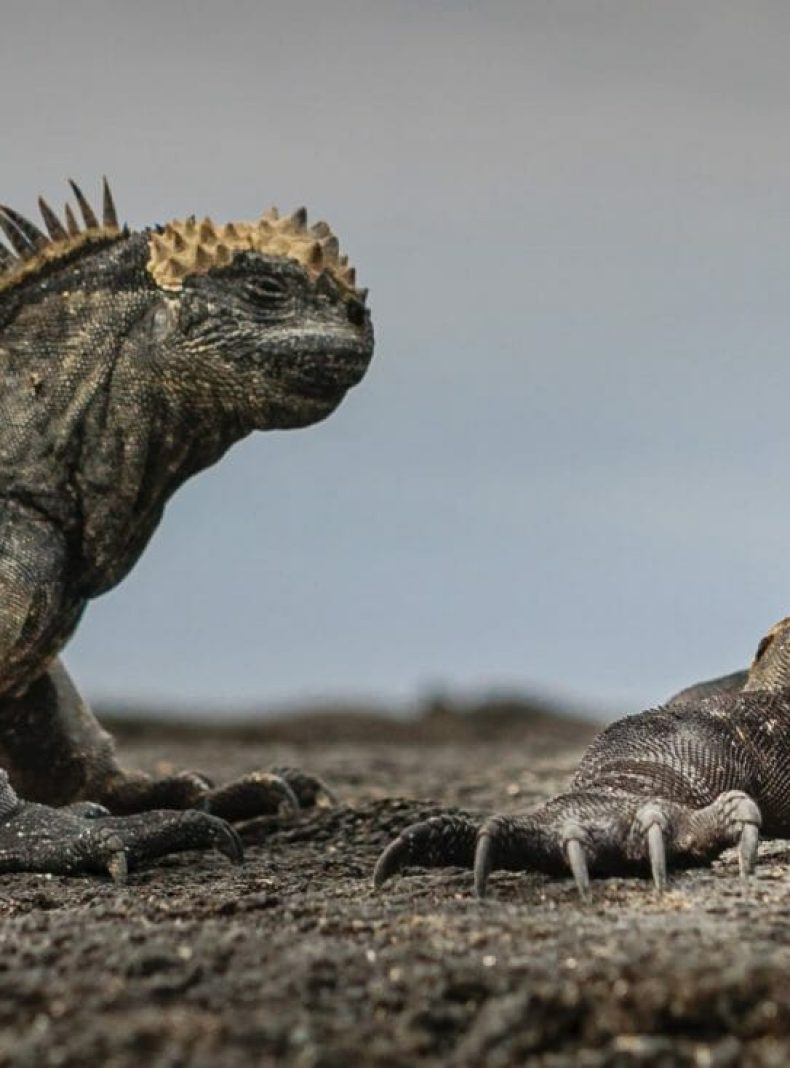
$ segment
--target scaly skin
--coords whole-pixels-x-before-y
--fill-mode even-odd
[[[701,683],[678,693],[667,705],[621,719],[605,729],[587,750],[567,789],[532,812],[521,815],[496,815],[480,824],[463,816],[439,816],[406,829],[380,856],[373,876],[376,888],[407,865],[473,867],[477,895],[484,896],[493,869],[531,870],[554,874],[572,873],[582,897],[590,895],[590,874],[650,873],[659,892],[667,886],[668,868],[707,863],[729,845],[738,845],[741,874],[746,877],[755,866],[760,830],[765,837],[790,837],[790,619],[777,624],[761,642],[750,670]]]
[[[100,803],[115,815],[198,806],[214,816],[242,819],[288,804],[313,803],[322,783],[294,769],[257,773],[216,788],[194,772],[157,779],[119,767],[111,741],[80,698],[57,657],[90,600],[116,585],[134,565],[157,526],[168,498],[187,478],[218,460],[232,444],[255,430],[304,427],[327,417],[362,377],[372,356],[373,334],[365,298],[326,223],[308,229],[303,209],[285,220],[270,212],[259,223],[220,226],[190,219],[135,233],[119,227],[105,182],[104,217],[100,224],[78,188],[73,187],[85,221],[81,229],[68,208],[65,224],[42,202],[48,236],[9,208],[0,207],[0,224],[10,247],[0,246],[0,766],[26,801],[60,806],[83,800]],[[43,834],[46,809],[38,808],[29,835]],[[177,833],[151,838],[179,849]],[[163,817],[135,823],[135,828],[159,828]],[[52,870],[59,870],[58,848],[51,847]],[[13,856],[22,867],[35,850]]]
[[[243,856],[242,844],[236,832],[223,819],[192,809],[177,811],[153,811],[126,817],[114,816],[103,806],[90,802],[76,802],[58,809],[21,800],[10,785],[6,773],[0,769],[0,873],[21,872],[45,872],[61,874],[107,873],[117,882],[123,882],[128,871],[142,862],[179,851],[215,848],[235,863],[241,863]]]

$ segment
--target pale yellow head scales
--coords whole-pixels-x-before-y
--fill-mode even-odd
[[[315,279],[326,270],[349,294],[356,294],[354,268],[348,265],[348,257],[340,256],[338,241],[324,221],[307,228],[307,213],[303,208],[282,219],[274,207],[256,222],[239,222],[216,225],[209,217],[198,223],[194,217],[168,223],[160,233],[152,233],[149,241],[150,257],[147,264],[148,271],[160,287],[171,291],[181,289],[185,278],[227,265],[238,251],[251,250],[269,255],[289,258],[297,262]]]

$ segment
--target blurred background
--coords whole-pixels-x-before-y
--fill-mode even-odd
[[[782,2],[567,0],[474,3],[406,0],[55,2],[5,0],[0,41],[0,103],[4,131],[0,200],[32,215],[38,193],[58,203],[70,175],[96,196],[102,172],[110,176],[122,216],[135,228],[195,212],[222,221],[256,216],[272,203],[329,219],[370,291],[378,344],[370,374],[327,423],[305,431],[255,435],[179,492],[142,561],[123,585],[91,606],[65,660],[85,692],[96,699],[222,713],[344,698],[405,706],[421,694],[508,691],[548,695],[603,716],[655,702],[689,681],[742,666],[766,627],[790,610],[788,427],[790,312],[790,8]]]

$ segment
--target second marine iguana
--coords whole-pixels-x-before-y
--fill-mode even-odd
[[[582,898],[590,894],[590,874],[650,873],[659,892],[667,886],[668,868],[705,864],[729,846],[738,845],[741,876],[750,875],[756,863],[759,835],[773,839],[790,836],[790,617],[776,624],[760,642],[750,669],[688,687],[660,707],[625,717],[606,728],[591,744],[566,790],[529,813],[496,815],[480,823],[463,816],[440,815],[405,829],[380,856],[373,875],[376,888],[405,866],[457,866],[473,868],[476,893],[483,897],[492,869],[536,871],[557,875],[572,873]]]
[[[156,778],[118,766],[112,741],[80,698],[57,657],[89,601],[115,586],[134,565],[157,526],[168,498],[187,478],[218,460],[231,445],[254,430],[304,427],[327,417],[365,373],[373,352],[373,333],[365,295],[327,223],[308,224],[304,208],[282,219],[274,208],[257,221],[220,224],[192,217],[135,233],[120,226],[106,180],[100,220],[77,185],[72,185],[83,223],[68,205],[62,218],[40,199],[44,231],[9,207],[0,207],[0,227],[8,244],[0,244],[0,769],[0,871],[108,867],[119,872],[126,861],[211,843],[238,856],[238,839],[224,822],[268,811],[282,800],[311,804],[322,784],[293,768],[256,773],[216,789],[194,772]]]

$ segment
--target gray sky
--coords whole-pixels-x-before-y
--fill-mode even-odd
[[[177,701],[211,709],[342,694],[406,697],[429,687],[513,686],[567,694],[612,712],[649,703],[690,680],[741,665],[767,625],[790,611],[788,429],[790,306],[790,9],[785,3],[564,0],[510,3],[372,2],[7,2],[0,41],[0,95],[4,151],[0,200],[32,213],[38,192],[57,202],[70,174],[94,191],[103,172],[111,176],[122,215],[134,227],[194,212],[222,220],[255,216],[272,203],[329,218],[369,286],[379,345],[369,376],[328,423],[306,431],[254,436],[179,493],[141,563],[120,587],[91,606],[65,659],[88,694]]]

